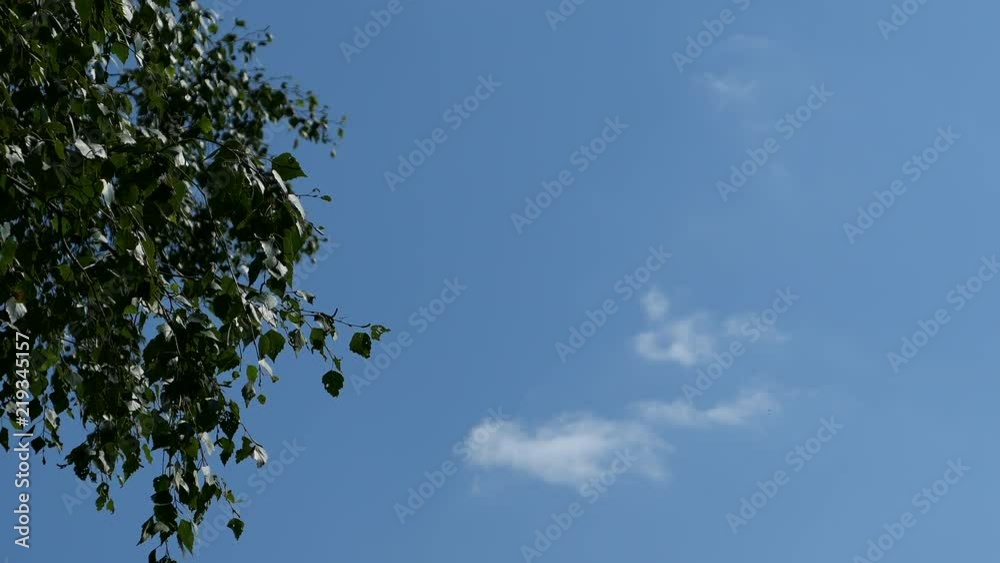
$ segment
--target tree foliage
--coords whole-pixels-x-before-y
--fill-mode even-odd
[[[320,353],[330,367],[312,383],[337,396],[345,383],[335,348],[339,327],[354,332],[347,348],[365,358],[385,327],[347,324],[336,313],[314,309],[314,296],[296,288],[295,268],[317,257],[328,237],[306,218],[300,197],[330,198],[317,191],[296,194],[291,185],[305,174],[292,153],[272,154],[269,135],[276,125],[292,130],[300,140],[334,146],[343,133],[343,119],[332,124],[315,94],[265,74],[254,54],[272,40],[266,31],[249,31],[240,19],[224,32],[217,17],[194,2],[162,0],[17,0],[0,5],[0,293],[0,376],[0,402],[7,407],[0,438],[7,449],[11,431],[23,432],[15,412],[18,372],[27,377],[35,452],[57,451],[78,478],[98,483],[97,508],[114,511],[110,484],[123,484],[143,466],[153,469],[152,514],[141,526],[140,543],[155,539],[149,560],[170,561],[168,539],[191,551],[198,524],[214,502],[229,502],[235,513],[229,526],[238,538],[243,528],[232,493],[210,468],[217,462],[266,461],[266,452],[241,422],[241,409],[265,403],[264,386],[277,381],[274,362],[285,349]],[[16,371],[15,332],[30,339],[30,370]],[[81,437],[64,447],[61,431]]]

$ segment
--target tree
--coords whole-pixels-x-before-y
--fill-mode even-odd
[[[224,33],[216,16],[190,0],[17,0],[0,6],[0,292],[0,376],[0,402],[9,406],[0,426],[0,443],[10,449],[14,432],[31,434],[34,453],[58,452],[77,477],[97,484],[97,508],[114,511],[111,482],[123,485],[142,467],[153,467],[152,515],[141,526],[140,543],[158,538],[149,561],[171,561],[168,539],[190,552],[202,517],[214,502],[228,502],[235,512],[229,526],[238,539],[244,529],[231,492],[211,468],[217,462],[253,460],[263,466],[268,456],[241,421],[241,408],[266,401],[263,386],[279,381],[272,364],[284,349],[320,353],[330,368],[315,382],[336,398],[344,384],[340,357],[333,351],[339,327],[352,331],[348,350],[367,358],[373,342],[389,329],[378,325],[354,325],[314,307],[314,296],[296,288],[295,268],[316,257],[328,240],[322,228],[307,220],[300,198],[331,199],[317,190],[296,194],[291,182],[306,175],[292,153],[271,154],[269,130],[286,126],[304,141],[334,146],[344,133],[342,119],[333,124],[314,93],[265,75],[254,54],[272,40],[267,31],[249,31],[240,19]],[[60,433],[71,419],[80,442],[65,449]]]

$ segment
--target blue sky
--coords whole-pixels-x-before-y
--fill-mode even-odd
[[[332,400],[321,389],[321,367],[313,358],[280,357],[267,408],[251,413],[251,426],[272,455],[264,477],[251,465],[227,472],[232,487],[246,493],[246,536],[237,542],[203,524],[202,560],[848,562],[882,542],[883,561],[985,560],[1000,520],[991,500],[1000,497],[995,368],[1000,278],[990,260],[1000,253],[999,202],[991,156],[998,149],[994,26],[1000,7],[987,2],[585,1],[563,20],[557,2],[400,2],[378,34],[346,57],[355,36],[389,2],[218,2],[224,17],[270,26],[277,40],[261,57],[274,73],[295,75],[350,121],[336,161],[319,148],[303,147],[301,185],[323,187],[335,203],[309,207],[313,220],[326,225],[338,245],[302,282],[324,305],[394,329],[384,340],[400,350],[369,370],[370,379],[349,380],[342,398]],[[118,514],[93,512],[93,497],[68,472],[35,464],[32,550],[9,549],[11,563],[62,559],[92,552],[111,562],[142,561],[148,546],[133,547],[148,511],[148,481],[139,477],[118,493]],[[753,170],[743,186],[732,185],[733,168]],[[419,163],[401,183],[400,157]],[[351,360],[347,372],[365,379],[363,362]],[[433,146],[433,155],[409,157],[419,146]]]

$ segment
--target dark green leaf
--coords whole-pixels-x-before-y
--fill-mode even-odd
[[[182,520],[179,525],[177,530],[178,542],[183,549],[192,554],[194,545],[195,535],[193,523],[187,520]]]
[[[154,518],[151,517],[143,524],[140,539],[137,545],[141,545],[147,541],[153,536],[154,532],[154,525],[155,523]]]
[[[127,45],[123,43],[116,43],[112,45],[112,53],[119,58],[119,59],[123,64],[128,60],[129,56],[129,49]]]
[[[259,345],[261,354],[274,360],[275,360],[284,347],[286,343],[285,337],[275,330],[271,330],[261,337]]]
[[[313,350],[318,351],[323,349],[325,345],[326,339],[326,333],[323,329],[319,328],[313,328],[310,332],[310,342]]]
[[[94,0],[74,0],[78,12],[84,24],[88,23],[93,15],[94,9]]]
[[[352,337],[349,347],[352,352],[367,358],[369,358],[371,354],[372,340],[368,334],[360,332],[356,332]]]
[[[294,147],[301,141],[333,146],[343,134],[344,119],[332,121],[317,95],[260,67],[257,50],[272,41],[268,31],[221,30],[208,4],[165,0],[14,0],[0,4],[0,281],[19,330],[30,334],[29,411],[38,419],[29,439],[44,464],[46,454],[59,455],[76,478],[99,485],[93,500],[100,509],[115,511],[109,483],[127,485],[131,477],[150,475],[152,515],[141,527],[141,541],[159,540],[160,563],[174,561],[163,549],[176,540],[186,554],[220,489],[208,479],[217,460],[267,462],[263,447],[252,440],[241,411],[254,401],[266,406],[264,375],[277,383],[276,364],[288,345],[297,353],[311,348],[331,372],[323,386],[335,396],[344,386],[338,345],[367,356],[384,330],[375,327],[347,343],[338,342],[333,316],[316,316],[312,303],[325,301],[300,288],[307,261],[321,259],[328,239],[322,226],[308,220],[300,198],[289,185],[306,176],[296,154],[278,149],[270,134],[273,127],[291,127]],[[13,376],[0,385],[0,406],[16,402]],[[10,371],[16,338],[0,341]],[[0,442],[9,449],[10,431],[0,428]],[[196,472],[207,460],[206,474],[199,484]],[[311,194],[331,200],[316,187]],[[214,458],[211,439],[221,452]]]
[[[372,339],[378,341],[384,333],[391,332],[389,329],[381,325],[372,325],[370,330]]]
[[[340,392],[343,388],[345,381],[344,377],[339,371],[331,370],[326,372],[322,378],[322,382],[327,392],[333,397],[339,396]]]
[[[281,177],[281,179],[287,182],[297,178],[306,176],[297,160],[289,153],[282,153],[274,158],[272,161],[273,170],[277,172]]]
[[[246,405],[248,406],[251,401],[257,394],[256,390],[253,383],[248,382],[242,387],[241,394],[244,399]]]
[[[227,523],[227,527],[233,531],[234,536],[236,540],[239,540],[243,532],[244,528],[244,523],[241,519],[233,518]]]

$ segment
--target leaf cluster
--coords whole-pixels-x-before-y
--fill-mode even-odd
[[[188,0],[20,0],[0,5],[0,289],[5,313],[0,311],[0,405],[14,405],[16,393],[14,329],[31,337],[30,411],[39,421],[33,448],[38,452],[59,451],[78,478],[98,483],[97,509],[115,510],[110,483],[123,484],[142,467],[154,467],[152,514],[141,526],[141,542],[158,539],[149,561],[172,561],[167,541],[173,538],[186,552],[193,549],[198,525],[214,502],[227,502],[233,509],[232,531],[238,538],[244,529],[231,492],[211,466],[250,459],[263,466],[268,455],[242,423],[242,410],[266,402],[265,386],[278,381],[275,362],[284,350],[318,352],[330,366],[318,383],[336,398],[344,384],[340,357],[335,350],[339,329],[355,331],[348,349],[365,357],[385,327],[347,324],[337,313],[316,310],[315,297],[295,287],[296,266],[314,258],[329,241],[323,230],[306,218],[303,197],[330,198],[317,190],[298,194],[293,188],[306,174],[292,153],[271,154],[273,131],[288,128],[299,140],[333,146],[343,135],[344,118],[333,123],[317,96],[284,79],[267,76],[255,54],[273,40],[267,30],[251,31],[239,19],[225,32],[214,14]],[[68,419],[82,431],[78,443],[64,444],[60,431]],[[17,428],[12,407],[3,418],[0,441],[6,449],[10,431]]]

